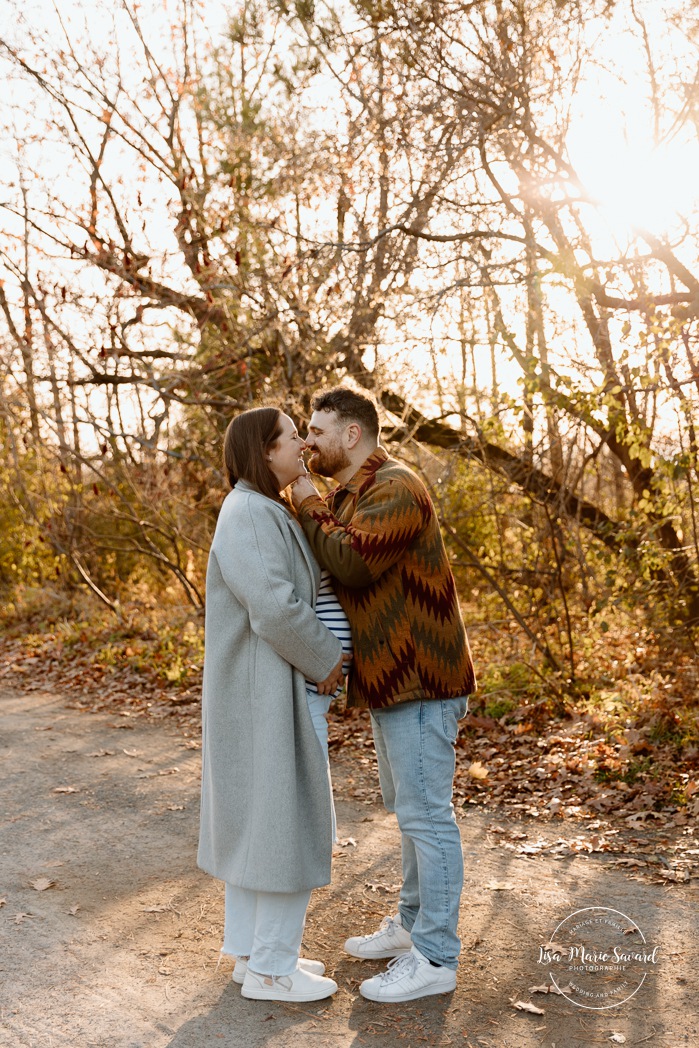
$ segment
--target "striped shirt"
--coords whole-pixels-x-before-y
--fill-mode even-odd
[[[337,638],[341,641],[343,654],[352,654],[353,648],[350,628],[348,620],[338,600],[333,587],[332,577],[327,570],[322,570],[315,610],[318,617]],[[306,680],[306,691],[317,693],[317,683]],[[350,664],[344,663],[343,672],[347,672]],[[334,694],[338,695],[343,690],[340,686]]]

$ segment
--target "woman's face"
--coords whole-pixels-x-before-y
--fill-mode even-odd
[[[306,446],[298,433],[295,425],[289,416],[282,414],[280,420],[281,432],[275,443],[267,450],[267,457],[268,463],[278,482],[280,491],[285,488],[300,475],[307,471],[302,457],[302,453]]]

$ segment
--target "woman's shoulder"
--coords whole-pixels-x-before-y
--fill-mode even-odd
[[[219,517],[219,521],[235,520],[241,524],[248,522],[261,525],[265,522],[273,522],[279,525],[291,519],[291,513],[281,504],[276,502],[248,485],[238,482],[235,487],[227,495],[222,505]]]

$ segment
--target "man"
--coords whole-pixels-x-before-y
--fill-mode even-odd
[[[405,1001],[454,990],[460,945],[457,928],[463,873],[461,842],[451,803],[458,722],[466,713],[468,695],[475,689],[475,677],[455,587],[432,502],[423,483],[409,468],[390,458],[380,444],[377,406],[369,397],[342,386],[315,394],[306,442],[312,472],[334,478],[339,486],[324,500],[307,477],[299,477],[290,489],[299,519],[321,565],[335,577],[337,593],[349,619],[354,643],[354,660],[348,684],[348,705],[370,709],[383,800],[388,811],[395,811],[401,833],[403,881],[397,915],[385,919],[376,933],[347,939],[345,951],[364,959],[395,958],[386,971],[361,983],[361,995],[376,1001]]]

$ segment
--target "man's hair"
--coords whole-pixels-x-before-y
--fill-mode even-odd
[[[333,411],[342,423],[358,422],[361,426],[363,435],[378,441],[380,426],[376,401],[369,395],[357,392],[347,387],[339,386],[322,390],[315,393],[311,400],[311,410],[316,411]]]

